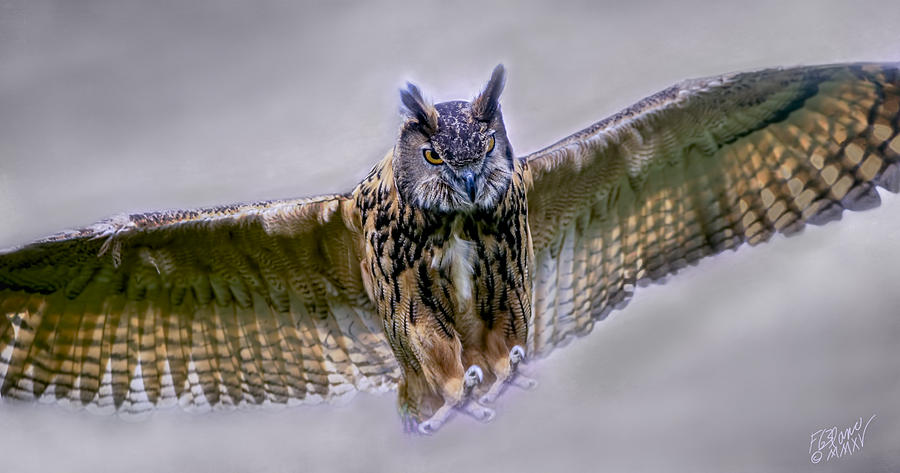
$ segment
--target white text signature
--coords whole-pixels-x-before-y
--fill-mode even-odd
[[[861,416],[849,427],[840,430],[835,426],[816,430],[810,436],[809,452],[810,456],[810,461],[814,464],[852,454],[861,450],[864,446],[866,431],[870,423],[877,416],[873,414],[865,423]]]

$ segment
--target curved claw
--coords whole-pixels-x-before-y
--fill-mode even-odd
[[[506,378],[497,380],[490,388],[479,400],[480,403],[487,404],[493,403],[501,393],[506,382],[520,388],[528,390],[532,389],[537,386],[537,381],[522,375],[518,372],[518,365],[525,360],[526,357],[524,348],[519,345],[515,345],[510,350],[509,355],[510,373]]]
[[[477,365],[471,365],[465,373],[464,379],[464,383],[466,390],[470,389],[479,384],[483,381],[484,375],[482,369]]]
[[[514,366],[526,359],[525,351],[520,345],[516,345],[512,347],[509,353],[510,364]]]

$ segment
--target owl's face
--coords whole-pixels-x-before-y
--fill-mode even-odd
[[[425,210],[442,213],[471,212],[477,210],[493,211],[507,192],[513,169],[513,153],[507,137],[498,101],[503,85],[503,68],[498,65],[484,91],[471,102],[453,101],[432,105],[424,101],[418,89],[410,83],[401,95],[407,118],[402,127],[394,155],[394,170],[396,183],[402,199],[410,204]]]

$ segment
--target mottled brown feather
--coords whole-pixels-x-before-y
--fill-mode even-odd
[[[316,402],[342,396],[359,389],[382,391],[394,388],[399,371],[362,284],[359,268],[359,236],[348,197],[329,196],[318,199],[270,202],[193,211],[177,211],[117,217],[82,230],[56,235],[19,249],[0,254],[0,393],[1,397],[57,399],[110,411],[140,413],[158,405],[180,404],[199,408],[246,403]]]
[[[747,243],[766,242],[775,232],[794,233],[806,223],[820,223],[839,218],[842,209],[859,210],[878,205],[877,185],[898,192],[900,74],[897,64],[854,64],[768,70],[687,81],[655,94],[632,107],[525,158],[533,183],[528,195],[529,220],[535,250],[534,305],[528,352],[540,356],[591,328],[594,322],[630,297],[636,284],[661,278],[702,257]]]

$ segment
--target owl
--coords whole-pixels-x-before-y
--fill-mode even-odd
[[[398,408],[405,427],[425,434],[437,431],[455,410],[489,421],[495,412],[489,407],[508,386],[534,387],[519,367],[588,332],[614,308],[622,308],[639,285],[662,279],[707,255],[767,241],[775,233],[795,234],[806,225],[839,220],[844,209],[863,210],[879,205],[877,186],[896,193],[900,184],[900,64],[872,63],[774,69],[684,81],[528,156],[517,157],[508,138],[499,102],[506,74],[499,65],[475,99],[432,104],[410,83],[400,93],[404,117],[395,145],[355,188],[347,193],[310,198],[117,216],[80,230],[64,232],[0,254],[0,398],[53,401],[94,411],[144,415],[158,407],[176,405],[197,410],[252,405],[314,403],[348,398],[358,391],[398,391]]]

